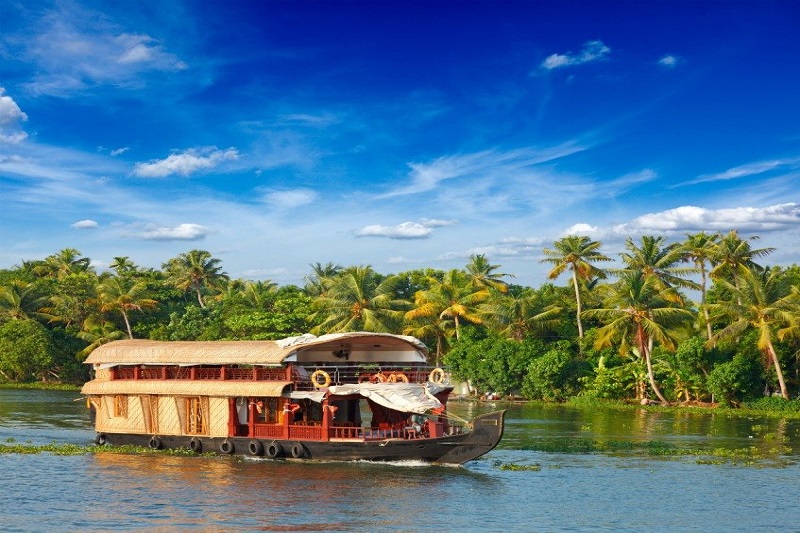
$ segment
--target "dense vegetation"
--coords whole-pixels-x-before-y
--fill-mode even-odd
[[[483,255],[473,255],[463,269],[446,270],[420,269],[384,276],[368,266],[313,265],[303,287],[229,278],[217,258],[203,250],[191,250],[165,262],[160,270],[139,267],[127,257],[116,257],[108,271],[98,273],[78,250],[71,249],[0,272],[0,376],[7,381],[83,381],[88,374],[81,362],[99,344],[122,338],[173,340],[276,339],[311,331],[316,334],[363,330],[417,335],[431,347],[431,364],[447,364],[457,377],[467,380],[476,394],[490,393],[556,401],[576,397],[691,403],[716,402],[732,405],[759,398],[776,402],[795,396],[800,384],[800,267],[769,267],[758,263],[773,250],[753,248],[755,237],[744,239],[733,231],[726,234],[697,233],[678,243],[650,235],[628,240],[615,269],[601,268],[613,259],[602,253],[602,244],[583,236],[567,236],[544,249],[544,261],[552,265],[550,279],[569,276],[566,287],[548,283],[536,288],[516,285]]]

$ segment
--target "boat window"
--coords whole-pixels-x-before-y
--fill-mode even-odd
[[[279,398],[275,397],[262,397],[256,399],[256,414],[257,422],[261,423],[274,424],[279,422],[279,416],[283,409],[282,404],[279,408]]]
[[[186,403],[186,411],[187,415],[186,420],[186,434],[201,434],[205,433],[205,420],[204,420],[202,404],[200,397],[189,397],[185,399]]]
[[[128,418],[128,395],[115,395],[114,400],[114,417]]]

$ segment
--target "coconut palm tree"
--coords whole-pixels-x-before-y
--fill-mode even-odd
[[[436,346],[434,360],[435,366],[439,366],[441,360],[449,345],[450,340],[455,333],[452,318],[444,317],[437,314],[425,315],[415,315],[409,317],[410,310],[406,315],[406,325],[403,329],[403,334],[414,336],[426,342],[432,340]]]
[[[77,333],[77,337],[90,344],[80,352],[84,355],[90,354],[93,350],[101,345],[114,340],[119,340],[125,338],[125,333],[119,330],[113,322],[104,319],[99,315],[95,315],[85,320],[81,331]]]
[[[750,241],[759,240],[759,236],[752,236],[743,240],[734,229],[727,234],[721,237],[712,255],[712,261],[715,265],[708,275],[713,279],[718,280],[724,278],[732,280],[734,286],[738,286],[740,276],[747,275],[749,270],[764,270],[761,266],[756,263],[755,259],[766,256],[773,252],[774,248],[751,249]]]
[[[40,294],[35,284],[31,283],[27,283],[21,280],[13,280],[8,284],[0,287],[0,315],[12,320],[19,320],[41,318],[47,317],[42,311],[49,302],[48,297]]]
[[[583,326],[581,321],[582,307],[580,293],[580,280],[585,282],[595,279],[603,279],[607,276],[604,271],[596,267],[591,263],[611,261],[613,260],[598,251],[602,244],[585,236],[570,235],[554,242],[554,249],[544,248],[543,253],[548,257],[540,261],[550,263],[554,266],[548,275],[549,279],[555,279],[568,269],[572,272],[572,284],[574,289],[577,308],[576,315],[579,337],[583,339]]]
[[[192,250],[176,257],[163,264],[162,268],[166,269],[168,280],[177,288],[187,292],[193,291],[196,295],[199,304],[202,309],[206,307],[203,297],[203,290],[216,289],[229,279],[226,273],[222,271],[221,261],[213,257],[208,251],[200,250]]]
[[[668,350],[674,350],[677,345],[670,330],[693,320],[693,314],[687,310],[673,305],[672,298],[664,292],[672,290],[664,286],[656,277],[640,271],[627,271],[621,273],[618,282],[611,286],[606,308],[589,310],[582,313],[586,317],[598,319],[607,324],[598,330],[595,346],[598,349],[618,343],[623,354],[635,351],[645,361],[649,383],[653,391],[662,403],[668,403],[655,380],[651,355],[651,346],[654,341]]]
[[[712,346],[721,340],[737,340],[748,328],[758,331],[757,346],[764,356],[766,368],[774,367],[782,397],[788,400],[789,396],[778,356],[773,341],[778,337],[784,337],[795,328],[800,314],[800,290],[796,287],[790,287],[785,279],[778,270],[769,269],[762,271],[738,269],[738,285],[720,278],[716,282],[736,297],[709,305],[712,319],[728,324],[709,339],[708,344]]]
[[[333,278],[324,295],[318,296],[313,304],[317,310],[311,319],[320,322],[312,329],[313,333],[329,333],[355,331],[398,332],[402,326],[403,311],[410,303],[396,297],[395,286],[398,280],[391,276],[385,278],[374,271],[371,266],[353,266],[345,269],[337,276]]]
[[[479,305],[487,299],[490,294],[487,288],[476,288],[469,277],[462,270],[454,269],[444,273],[443,279],[430,278],[430,288],[416,292],[414,299],[414,308],[405,315],[407,320],[416,320],[422,317],[436,317],[452,320],[454,332],[456,339],[460,338],[460,326],[463,321],[479,324],[483,322],[479,310]]]
[[[627,237],[625,247],[627,251],[620,254],[626,270],[631,271],[640,271],[646,276],[652,276],[656,278],[663,288],[673,287],[699,289],[698,284],[684,277],[696,273],[695,267],[685,268],[675,266],[683,260],[683,252],[678,243],[666,244],[666,237],[657,237],[649,235],[640,237],[640,246],[631,239]]]
[[[127,256],[118,256],[113,258],[113,262],[108,266],[120,276],[130,276],[134,274],[138,271],[138,266]]]
[[[494,294],[479,308],[485,322],[506,337],[519,341],[523,340],[528,333],[555,323],[562,310],[559,306],[551,305],[544,305],[540,296],[535,290],[528,288],[518,293]]]
[[[305,277],[305,289],[308,294],[313,297],[324,295],[332,280],[342,272],[343,268],[339,265],[331,262],[325,264],[317,263],[310,265],[313,271],[311,275]]]
[[[128,281],[116,276],[105,278],[98,286],[98,296],[101,312],[119,312],[123,318],[129,339],[134,339],[129,318],[129,312],[157,308],[157,301],[144,297],[147,293],[147,285],[143,282],[136,282]]]
[[[65,248],[57,253],[49,256],[35,266],[33,271],[40,277],[46,277],[58,279],[62,279],[70,274],[82,273],[90,271],[90,258],[80,257],[81,253],[76,249],[72,248]]]
[[[514,277],[508,274],[494,272],[501,266],[491,264],[484,254],[473,254],[465,268],[467,273],[471,280],[471,283],[477,288],[485,288],[489,287],[503,293],[507,292],[509,286],[500,278],[507,277]]]
[[[708,269],[712,262],[717,244],[720,239],[719,233],[713,234],[708,234],[704,232],[694,234],[687,234],[686,239],[680,246],[683,260],[694,264],[701,277],[701,281],[699,288],[701,295],[701,302],[700,306],[702,310],[707,331],[707,339],[710,339],[713,334],[707,306],[707,287]]]

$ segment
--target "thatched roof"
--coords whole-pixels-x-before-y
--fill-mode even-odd
[[[284,390],[291,382],[285,381],[218,381],[214,380],[202,381],[176,380],[123,380],[103,381],[96,380],[86,383],[80,392],[85,395],[132,394],[142,395],[195,396],[229,397],[238,396],[269,397],[280,396]]]
[[[97,365],[137,365],[141,364],[162,365],[220,365],[279,365],[288,357],[301,351],[322,350],[332,351],[342,349],[355,352],[359,350],[379,351],[384,350],[401,350],[418,352],[424,357],[427,352],[425,345],[413,337],[376,333],[354,332],[319,336],[306,335],[275,341],[170,341],[126,340],[116,341],[100,346],[91,353],[85,363]]]

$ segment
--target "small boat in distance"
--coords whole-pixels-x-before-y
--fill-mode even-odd
[[[453,389],[443,369],[428,366],[426,345],[414,337],[378,333],[358,332],[317,336],[303,335],[276,341],[174,341],[124,340],[108,343],[94,350],[85,361],[93,366],[94,376],[81,390],[94,414],[97,445],[142,445],[156,449],[185,447],[194,451],[296,459],[393,461],[418,460],[440,464],[462,464],[492,451],[503,436],[505,411],[492,412],[466,422],[448,413],[447,400]]]

